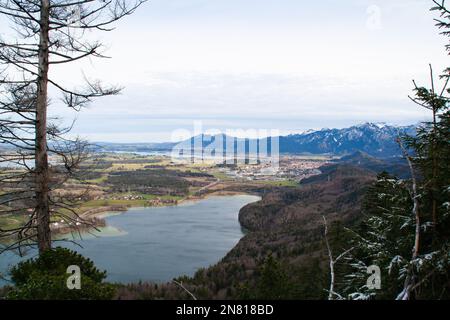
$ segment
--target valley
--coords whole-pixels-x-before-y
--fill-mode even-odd
[[[100,216],[103,212],[116,211],[124,211],[132,207],[152,207],[176,205],[186,201],[200,199],[210,195],[253,194],[261,194],[274,187],[295,187],[303,179],[319,173],[319,167],[332,159],[328,156],[312,157],[283,155],[279,167],[275,172],[265,172],[267,165],[261,164],[247,165],[243,164],[223,166],[212,160],[192,163],[188,160],[174,163],[167,155],[139,155],[131,153],[94,153],[82,166],[76,174],[76,179],[71,179],[56,187],[52,192],[53,196],[70,201],[71,210],[61,208],[59,214],[54,214],[51,226],[54,233],[65,233],[80,228],[104,226],[104,222]],[[15,212],[15,207],[25,206],[23,202],[10,203],[6,198],[2,205],[1,211],[6,213],[0,214],[0,228],[8,229],[20,226],[28,219],[29,211]],[[4,177],[19,170],[14,168],[1,168],[0,174]],[[2,193],[12,193],[16,189],[3,187]]]
[[[200,269],[191,277],[180,277],[176,280],[181,282],[200,299],[258,299],[263,297],[274,299],[326,299],[327,255],[323,240],[323,215],[327,219],[334,232],[342,232],[342,228],[356,225],[362,219],[361,210],[361,203],[366,190],[376,180],[376,173],[364,168],[345,164],[336,164],[327,173],[314,176],[316,180],[293,187],[280,186],[274,187],[264,193],[261,201],[249,204],[242,208],[239,213],[239,222],[248,231],[245,235],[229,253],[219,262],[207,268]],[[188,295],[171,282],[156,285],[150,282],[120,286],[117,295],[118,299],[189,299]],[[262,272],[267,266],[268,257],[274,261],[270,271],[274,276],[269,292],[260,292]]]

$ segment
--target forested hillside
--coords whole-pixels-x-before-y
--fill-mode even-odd
[[[326,297],[327,279],[327,259],[323,236],[324,225],[322,215],[326,216],[334,231],[338,232],[342,226],[354,226],[362,217],[360,207],[365,191],[375,179],[375,174],[362,168],[348,165],[337,166],[332,172],[323,175],[324,179],[309,183],[296,188],[282,188],[266,193],[261,201],[248,205],[241,209],[239,219],[243,227],[247,229],[247,233],[222,261],[212,267],[198,271],[193,278],[179,278],[198,298],[258,298],[321,299]],[[188,296],[174,284],[159,285],[145,284],[134,284],[119,289],[118,298],[179,298]]]

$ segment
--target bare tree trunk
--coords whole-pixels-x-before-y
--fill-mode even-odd
[[[172,280],[173,284],[174,283],[190,295],[193,299],[193,300],[197,300],[196,296],[185,287],[182,283],[183,282],[179,282],[175,280]]]
[[[329,293],[328,300],[333,300],[334,298],[334,291],[335,277],[334,266],[335,260],[334,262],[332,252],[331,250],[328,239],[328,231],[327,222],[325,216],[323,216],[325,230],[324,231],[324,236],[328,253],[329,258],[330,276],[330,280]]]
[[[437,112],[435,108],[433,108],[433,129],[432,152],[433,163],[432,174],[432,190],[431,194],[432,198],[432,215],[433,227],[434,233],[436,233],[437,223],[437,207],[436,192],[437,186],[436,188],[437,172],[437,160],[436,149],[437,125],[436,112]]]
[[[408,164],[411,176],[412,182],[412,192],[411,197],[413,201],[413,205],[412,214],[415,220],[415,235],[414,246],[412,250],[412,255],[411,262],[415,260],[418,257],[420,249],[420,231],[419,194],[417,188],[417,181],[415,172],[413,164],[409,155],[400,138],[398,142],[403,152]],[[405,281],[403,291],[397,296],[396,300],[407,300],[411,299],[411,293],[412,289],[415,285],[415,280],[413,267],[414,266],[410,265],[408,271]]]
[[[330,244],[328,238],[328,228],[327,221],[325,216],[321,216],[323,217],[324,225],[324,237],[327,249],[329,259],[330,275],[330,282],[328,300],[334,300],[335,295],[338,299],[344,300],[344,299],[341,295],[336,292],[335,291],[335,270],[334,266],[343,258],[352,251],[356,247],[350,247],[352,248],[346,250],[334,259]]]
[[[89,57],[107,58],[99,52],[102,46],[100,42],[87,41],[83,33],[89,30],[107,32],[113,30],[112,24],[131,14],[147,0],[112,0],[104,1],[82,0],[67,1],[45,0],[0,0],[0,17],[6,16],[13,24],[12,28],[18,33],[18,38],[11,43],[4,42],[0,38],[0,114],[2,118],[0,122],[0,140],[13,148],[12,154],[0,154],[0,162],[14,162],[24,171],[1,177],[0,183],[8,185],[8,190],[13,184],[13,191],[0,194],[0,203],[9,203],[11,208],[2,212],[22,212],[33,210],[22,226],[1,230],[0,238],[11,238],[15,241],[0,252],[37,244],[40,253],[50,249],[52,244],[51,240],[50,219],[53,216],[69,221],[80,218],[74,208],[79,202],[79,197],[71,195],[66,197],[56,196],[52,199],[51,188],[62,188],[69,178],[78,178],[74,171],[80,169],[79,165],[86,158],[87,144],[79,139],[71,140],[63,137],[71,128],[63,128],[47,118],[48,96],[48,86],[52,85],[57,93],[62,95],[61,102],[70,109],[78,111],[89,104],[94,98],[119,94],[121,88],[113,86],[104,86],[98,81],[90,81],[86,78],[86,88],[72,90],[64,84],[49,79],[49,66],[53,64],[64,65]],[[61,163],[53,170],[48,159],[53,156]],[[34,166],[29,166],[27,160],[34,160]]]
[[[410,156],[407,156],[407,160],[410,170],[412,178],[412,194],[413,206],[412,213],[415,219],[415,238],[412,259],[416,259],[419,254],[420,244],[420,226],[419,203],[419,195],[417,189],[417,182],[415,173],[414,168],[412,162],[409,157]]]
[[[48,81],[49,57],[49,50],[48,46],[49,42],[49,0],[42,0],[41,5],[39,55],[38,86],[38,90],[36,106],[36,140],[35,144],[36,196],[37,235],[39,252],[41,253],[51,248],[50,216],[49,199],[49,172],[47,142],[47,111],[48,95],[47,91]]]

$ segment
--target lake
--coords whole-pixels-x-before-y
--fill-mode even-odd
[[[198,201],[186,202],[176,206],[163,207],[133,208],[126,212],[120,214],[116,213],[106,215],[107,226],[101,232],[87,233],[83,234],[83,240],[76,239],[83,248],[71,243],[61,243],[60,245],[77,251],[87,257],[91,258],[98,268],[108,271],[108,281],[125,283],[136,282],[140,280],[160,282],[169,281],[175,277],[186,275],[192,276],[199,268],[206,267],[216,263],[225,256],[228,251],[234,247],[243,235],[238,219],[239,209],[249,203],[258,201],[260,197],[249,195],[234,195],[232,196],[214,196]],[[0,272],[4,274],[13,265],[23,259],[12,253],[8,252],[0,255]],[[37,251],[32,250],[25,259],[35,256]],[[0,280],[0,285],[7,283]]]

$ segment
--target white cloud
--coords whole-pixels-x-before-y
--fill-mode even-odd
[[[439,35],[433,21],[434,15],[428,12],[431,2],[427,0],[348,0],[344,1],[250,0],[153,0],[119,25],[117,31],[99,36],[109,47],[108,53],[113,59],[91,61],[75,64],[69,68],[52,67],[51,76],[70,85],[77,84],[84,74],[114,83],[123,84],[126,88],[121,96],[97,100],[90,108],[79,115],[76,131],[97,140],[150,139],[167,135],[172,129],[189,126],[193,119],[208,120],[208,125],[269,128],[277,128],[288,131],[328,126],[341,126],[363,121],[414,122],[425,119],[426,113],[410,103],[407,97],[411,92],[413,77],[420,83],[428,83],[427,64],[432,63],[438,71],[447,66],[448,58],[444,51],[445,38]],[[367,10],[372,4],[380,8],[381,28],[371,29],[366,27],[368,17]],[[74,115],[58,109],[56,103],[52,110],[69,118]]]

